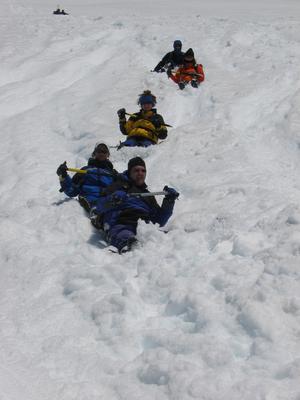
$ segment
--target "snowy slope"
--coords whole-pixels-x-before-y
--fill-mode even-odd
[[[0,7],[0,84],[1,177],[0,368],[0,400],[100,400],[153,400],[300,400],[300,248],[299,131],[300,83],[299,68],[300,46],[300,9],[296,1],[243,3],[214,1],[209,4],[192,2],[184,10],[179,2],[129,3],[67,2],[62,6],[73,14],[62,18],[50,14],[57,5],[50,2],[11,0]],[[131,253],[121,256],[108,253],[99,242],[100,237],[75,199],[67,199],[59,191],[56,167],[66,159],[69,166],[82,167],[97,141],[103,141],[112,146],[122,140],[115,111],[123,106],[130,112],[137,111],[136,99],[139,93],[149,88],[157,95],[158,110],[173,127],[165,143],[150,149],[112,149],[111,159],[118,170],[124,170],[130,157],[138,154],[146,159],[149,189],[161,190],[166,183],[181,192],[166,234],[157,227],[141,223],[139,227],[139,247]],[[199,90],[189,88],[182,92],[164,75],[149,72],[177,38],[183,40],[184,48],[193,47],[197,60],[205,66],[206,80]],[[165,13],[171,9],[172,19]]]

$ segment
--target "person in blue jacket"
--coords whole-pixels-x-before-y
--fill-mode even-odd
[[[89,212],[92,206],[96,205],[98,199],[103,194],[103,190],[113,182],[118,173],[114,170],[113,165],[109,159],[110,153],[106,144],[102,143],[96,145],[91,157],[88,161],[88,165],[81,168],[83,170],[87,173],[77,173],[71,178],[67,172],[68,168],[65,162],[58,167],[57,174],[59,176],[61,189],[59,190],[70,197],[74,197],[78,196],[79,203],[85,210]]]
[[[120,254],[131,249],[132,245],[136,242],[136,236],[138,220],[141,219],[148,223],[157,223],[161,226],[165,225],[172,214],[175,201],[178,198],[179,194],[175,189],[165,186],[163,190],[167,192],[161,206],[159,206],[154,196],[144,197],[140,197],[132,194],[138,194],[149,193],[145,182],[146,172],[146,166],[144,160],[139,157],[134,157],[128,161],[128,169],[111,185],[104,190],[108,194],[98,200],[96,210],[98,217],[102,219],[107,242],[116,248]]]

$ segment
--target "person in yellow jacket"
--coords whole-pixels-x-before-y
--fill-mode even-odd
[[[117,113],[119,117],[119,122],[121,133],[127,136],[126,141],[122,142],[119,147],[127,146],[131,147],[136,146],[140,146],[147,147],[151,145],[157,144],[159,139],[165,139],[167,136],[167,129],[162,116],[157,113],[155,106],[156,104],[156,97],[152,94],[150,90],[146,90],[141,94],[139,95],[138,104],[141,108],[139,112],[130,115],[128,122],[126,119],[126,112],[125,108],[120,109]]]

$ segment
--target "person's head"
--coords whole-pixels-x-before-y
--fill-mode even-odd
[[[173,44],[174,51],[176,52],[180,52],[182,48],[182,42],[179,40],[175,40]]]
[[[138,103],[144,111],[148,111],[152,110],[156,103],[156,97],[152,94],[150,90],[146,90],[141,94],[140,94],[138,99]]]
[[[99,161],[104,161],[108,159],[110,155],[109,149],[108,149],[107,145],[103,143],[99,143],[98,145],[97,143],[92,154],[92,157]]]
[[[184,57],[184,63],[195,63],[194,53],[192,49],[193,48],[190,48],[185,52]]]
[[[131,159],[130,159],[128,163],[128,167],[127,172],[129,177],[133,182],[136,186],[141,186],[145,183],[146,173],[146,166],[144,160],[140,157],[135,157]]]

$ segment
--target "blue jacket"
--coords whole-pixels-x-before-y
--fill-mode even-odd
[[[80,169],[89,171],[85,174],[76,173],[72,178],[68,175],[64,180],[60,182],[62,190],[67,196],[71,197],[80,196],[85,198],[89,203],[98,200],[102,193],[104,188],[110,185],[114,180],[118,173],[113,169],[112,163],[108,160],[101,162],[98,161],[93,158],[90,158],[87,166]]]
[[[174,201],[164,198],[161,206],[159,206],[154,196],[148,197],[142,197],[130,196],[131,193],[144,193],[149,192],[146,185],[139,187],[135,186],[133,182],[128,178],[127,171],[119,176],[118,180],[106,189],[107,195],[99,199],[97,203],[97,212],[103,216],[103,222],[106,230],[112,228],[115,224],[130,225],[136,231],[137,224],[139,219],[142,219],[147,222],[157,223],[161,226],[165,225],[172,214],[174,206]],[[117,191],[127,195],[120,204],[116,204],[115,197],[115,192]]]

